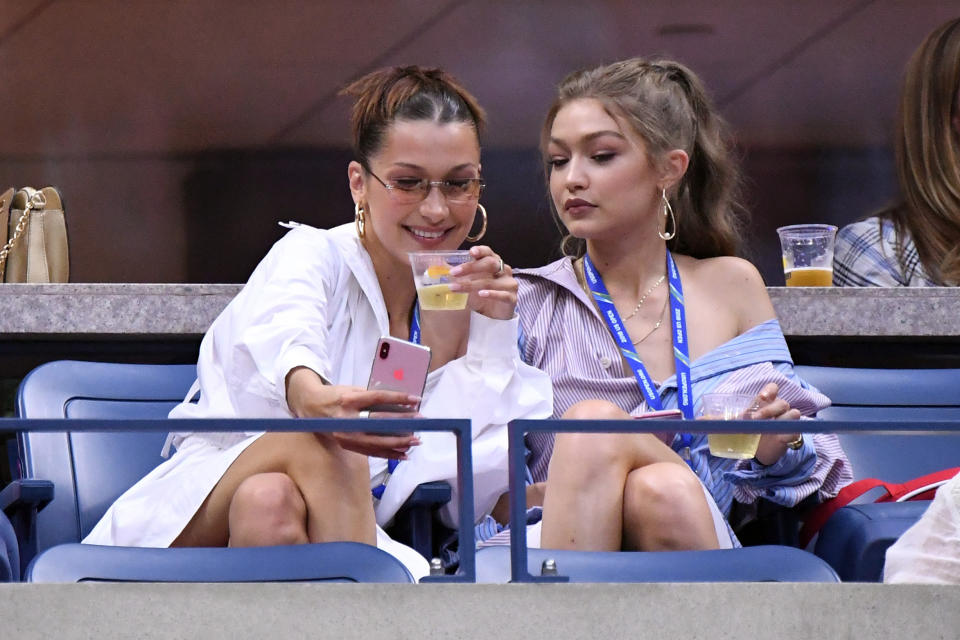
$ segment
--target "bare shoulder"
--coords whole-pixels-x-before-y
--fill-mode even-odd
[[[754,265],[748,261],[737,257],[723,256],[714,258],[698,259],[683,257],[682,261],[678,258],[678,266],[696,287],[699,294],[712,297],[717,303],[729,308],[736,318],[740,334],[741,333],[776,316],[762,277]]]

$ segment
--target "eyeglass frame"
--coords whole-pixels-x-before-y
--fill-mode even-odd
[[[454,180],[447,179],[441,180],[430,180],[423,178],[418,179],[419,184],[426,183],[427,187],[420,199],[409,204],[419,203],[425,201],[433,187],[437,187],[447,201],[457,203],[467,203],[474,198],[478,200],[487,184],[481,176],[477,178],[461,178]],[[476,195],[471,195],[465,200],[451,200],[450,196],[444,191],[444,186],[450,187],[451,183],[459,181],[479,182],[479,188]],[[394,191],[404,194],[419,192],[420,187],[413,190],[406,190],[396,185],[392,185],[388,184],[378,176],[367,166],[363,166],[366,172],[376,179],[388,192],[390,196],[395,198]]]

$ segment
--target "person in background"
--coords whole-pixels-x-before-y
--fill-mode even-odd
[[[960,17],[945,23],[929,34],[911,58],[907,66],[900,100],[895,143],[895,153],[901,200],[870,217],[842,228],[837,235],[834,258],[834,286],[960,286],[960,118],[957,95],[960,88]]]
[[[470,249],[474,260],[454,269],[451,289],[469,293],[466,311],[419,311],[408,252],[454,248],[480,238],[487,214],[478,201],[483,187],[479,138],[485,116],[474,98],[453,77],[437,69],[409,67],[379,70],[358,80],[343,90],[355,99],[351,118],[355,158],[346,169],[355,208],[355,221],[326,231],[298,225],[273,246],[241,291],[212,325],[201,344],[197,383],[171,417],[211,418],[364,417],[371,406],[388,403],[406,406],[410,417],[421,399],[397,392],[365,389],[380,336],[389,335],[431,346],[431,367],[419,411],[424,417],[472,418],[475,513],[482,518],[507,489],[506,423],[513,419],[546,417],[552,406],[550,381],[543,373],[521,362],[517,348],[516,281],[502,259],[486,245]],[[377,544],[400,558],[417,578],[428,573],[427,561],[412,550],[389,539],[379,525],[387,524],[418,483],[456,478],[456,447],[452,433],[401,434],[252,432],[170,434],[176,453],[117,500],[84,542],[141,546],[256,546],[345,540]],[[467,237],[477,217],[483,217],[481,233]],[[388,470],[387,459],[401,462]],[[199,402],[189,402],[199,390]]]
[[[937,490],[933,500],[922,516],[887,549],[883,574],[884,583],[895,583],[960,584],[960,475],[956,475]]]
[[[760,496],[789,507],[812,495],[831,496],[852,477],[836,436],[800,434],[793,419],[814,413],[830,402],[799,380],[761,277],[752,264],[735,256],[741,241],[736,195],[738,176],[718,119],[697,76],[675,61],[635,58],[571,74],[561,84],[542,131],[542,146],[552,203],[565,231],[563,259],[537,269],[517,270],[523,359],[549,373],[554,383],[554,417],[590,419],[624,419],[658,409],[678,409],[691,420],[704,393],[724,391],[756,395],[753,417],[786,419],[783,435],[764,434],[754,460],[736,461],[710,455],[705,436],[684,434],[557,434],[528,434],[533,480],[545,481],[541,547],[598,550],[698,549],[736,546],[737,540],[725,518],[734,500],[750,504]]]

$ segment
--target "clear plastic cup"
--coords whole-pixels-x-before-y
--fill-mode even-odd
[[[452,268],[473,259],[469,252],[465,250],[454,251],[434,251],[414,252],[408,253],[414,277],[420,308],[427,311],[446,310],[461,310],[466,307],[468,294],[464,292],[456,292],[449,290],[453,278],[449,275]]]
[[[709,393],[702,396],[698,417],[702,419],[723,420],[737,420],[750,419],[756,396],[750,395],[727,393]],[[710,453],[718,457],[737,459],[749,459],[755,457],[761,434],[747,434],[725,433],[723,434],[708,434],[708,444]]]
[[[800,224],[777,228],[781,243],[782,257],[786,286],[832,286],[834,246],[837,226],[825,224]]]

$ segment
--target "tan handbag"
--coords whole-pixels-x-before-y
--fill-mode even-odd
[[[39,191],[26,187],[14,193],[12,189],[0,196],[3,203],[0,208],[0,240],[5,240],[0,251],[0,281],[8,283],[58,283],[67,282],[69,277],[69,259],[66,226],[62,198],[55,187],[45,187]]]

